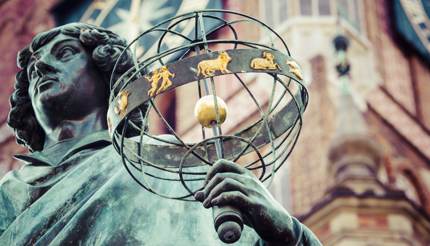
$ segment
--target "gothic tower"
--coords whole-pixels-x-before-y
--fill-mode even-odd
[[[336,103],[336,111],[337,119],[336,130],[331,142],[328,155],[329,161],[329,172],[332,182],[323,198],[313,206],[311,210],[300,218],[306,224],[317,234],[324,245],[430,245],[430,217],[412,202],[407,197],[403,191],[392,189],[379,180],[378,175],[381,165],[382,153],[376,141],[370,136],[365,119],[355,104],[348,82],[350,77],[350,66],[346,54],[348,46],[348,38],[339,34],[334,40],[336,52],[336,69],[338,73]]]

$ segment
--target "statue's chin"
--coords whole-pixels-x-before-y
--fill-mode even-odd
[[[38,99],[39,102],[37,106],[43,108],[44,111],[48,110],[49,111],[64,110],[64,105],[66,105],[67,100],[69,100],[71,92],[65,88],[61,88],[60,86],[56,86],[54,83],[47,88],[45,88],[39,92]]]

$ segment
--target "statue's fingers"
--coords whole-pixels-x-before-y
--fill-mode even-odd
[[[205,182],[206,184],[210,180],[218,173],[230,172],[234,173],[245,174],[247,170],[239,165],[233,162],[223,159],[221,159],[217,161],[207,173]]]
[[[238,191],[242,193],[247,196],[248,194],[248,190],[246,186],[242,183],[234,179],[230,178],[226,178],[214,187],[210,191],[203,202],[203,206],[207,208],[211,203],[212,200],[216,197],[217,197],[223,193],[233,191]]]
[[[204,200],[213,188],[227,178],[234,179],[238,180],[239,182],[243,182],[243,178],[241,174],[227,172],[225,173],[218,173],[212,178],[209,181],[205,186],[203,190],[196,192],[195,197],[197,200],[202,201]]]
[[[227,191],[229,192],[224,192],[220,194],[211,200],[210,205],[211,206],[222,206],[229,205],[235,207],[239,209],[245,209],[245,210],[251,206],[251,199],[243,193],[239,191]]]

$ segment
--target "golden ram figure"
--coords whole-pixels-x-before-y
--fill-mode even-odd
[[[273,70],[280,69],[279,65],[274,61],[274,55],[268,52],[264,51],[263,53],[263,57],[261,58],[255,58],[251,60],[251,65],[250,63],[251,68],[261,70]]]
[[[231,61],[231,57],[229,56],[227,52],[224,51],[220,53],[220,55],[215,59],[199,61],[197,68],[197,74],[198,76],[202,75],[206,77],[210,76],[214,76],[214,72],[218,70],[222,73],[226,73],[230,72],[227,68],[228,63]]]

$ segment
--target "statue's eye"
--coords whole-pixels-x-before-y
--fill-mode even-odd
[[[29,78],[33,79],[37,77],[38,77],[38,75],[35,69],[32,69],[30,75],[31,77]]]
[[[27,77],[28,76],[30,80],[37,78],[38,76],[37,72],[34,66],[34,63],[30,64],[30,65],[28,69],[28,73]]]
[[[59,59],[64,60],[68,58],[78,52],[76,50],[74,47],[69,46],[65,46],[58,51],[57,56]]]

